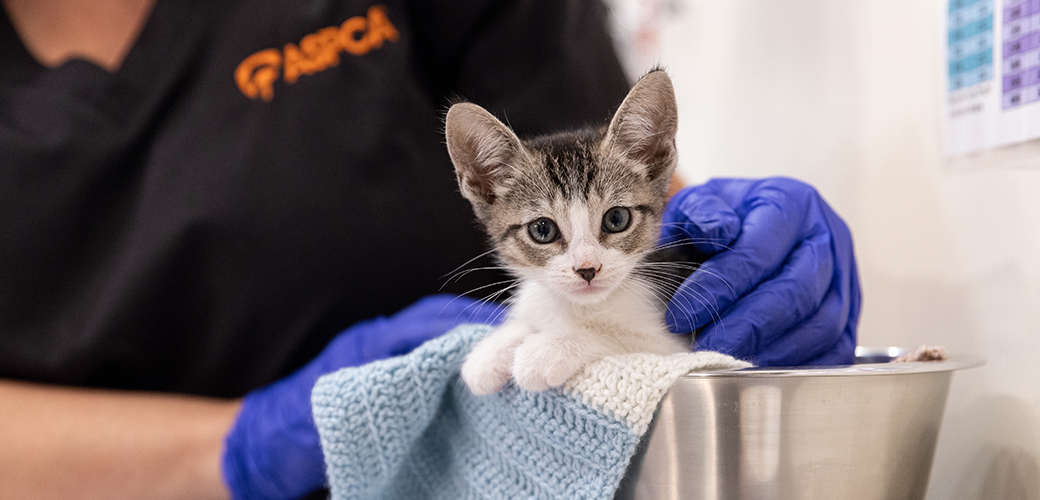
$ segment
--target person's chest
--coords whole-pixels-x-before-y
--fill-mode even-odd
[[[50,70],[18,58],[18,74],[0,75],[0,154],[7,163],[0,171],[0,226],[3,230],[3,262],[19,262],[0,271],[8,350],[3,357],[28,359],[50,341],[53,370],[75,366],[80,379],[133,377],[150,387],[208,391],[151,372],[204,359],[206,364],[180,369],[196,384],[217,368],[237,374],[220,385],[251,386],[309,358],[335,331],[361,319],[396,310],[445,283],[439,278],[481,251],[482,245],[464,201],[457,194],[451,165],[441,141],[438,103],[431,103],[411,69],[411,36],[403,10],[358,2],[314,3],[324,9],[289,8],[277,2],[195,4],[160,1],[120,69],[114,74],[79,59]]]

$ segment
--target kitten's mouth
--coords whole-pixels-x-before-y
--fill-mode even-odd
[[[575,290],[576,293],[580,295],[585,295],[596,294],[606,290],[607,287],[601,285],[597,283],[593,284],[589,284],[579,285]]]
[[[590,283],[583,282],[579,285],[576,285],[570,288],[570,295],[574,298],[582,302],[594,302],[603,298],[614,288],[605,282],[595,280]]]

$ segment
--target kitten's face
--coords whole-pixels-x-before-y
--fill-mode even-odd
[[[492,240],[499,258],[523,279],[538,282],[572,300],[583,303],[600,301],[618,286],[644,254],[654,246],[659,230],[659,222],[663,205],[663,196],[657,183],[647,181],[621,158],[615,158],[600,149],[603,133],[563,134],[524,143],[525,154],[512,164],[524,172],[511,180],[482,220]]]
[[[647,251],[655,246],[666,190],[675,165],[675,105],[670,82],[664,72],[655,72],[642,79],[632,90],[607,129],[574,131],[522,141],[490,114],[473,104],[459,104],[450,109],[447,119],[447,139],[463,194],[469,199],[489,235],[498,256],[520,278],[538,283],[576,303],[593,303],[604,299],[620,285]]]

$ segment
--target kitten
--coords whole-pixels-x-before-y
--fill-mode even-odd
[[[507,321],[475,347],[463,364],[461,376],[475,394],[488,394],[499,390],[512,377],[521,388],[537,391],[560,386],[587,364],[607,356],[635,352],[667,354],[689,350],[689,339],[672,334],[666,329],[662,304],[652,283],[635,271],[656,246],[667,188],[676,165],[677,108],[671,82],[665,71],[652,71],[637,82],[606,127],[565,132],[521,141],[511,130],[483,108],[467,102],[453,105],[446,116],[446,140],[462,193],[468,199],[489,236],[497,258],[521,281]]]

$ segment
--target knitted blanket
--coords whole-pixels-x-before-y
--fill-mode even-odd
[[[484,326],[464,325],[406,355],[336,372],[320,378],[312,392],[313,411],[327,465],[327,475],[333,500],[362,499],[611,499],[663,395],[678,377],[692,370],[711,370],[747,367],[747,363],[711,351],[670,355],[633,354],[609,358],[592,364],[557,391],[529,392],[510,384],[497,394],[475,397],[457,375],[466,354],[490,329]]]

